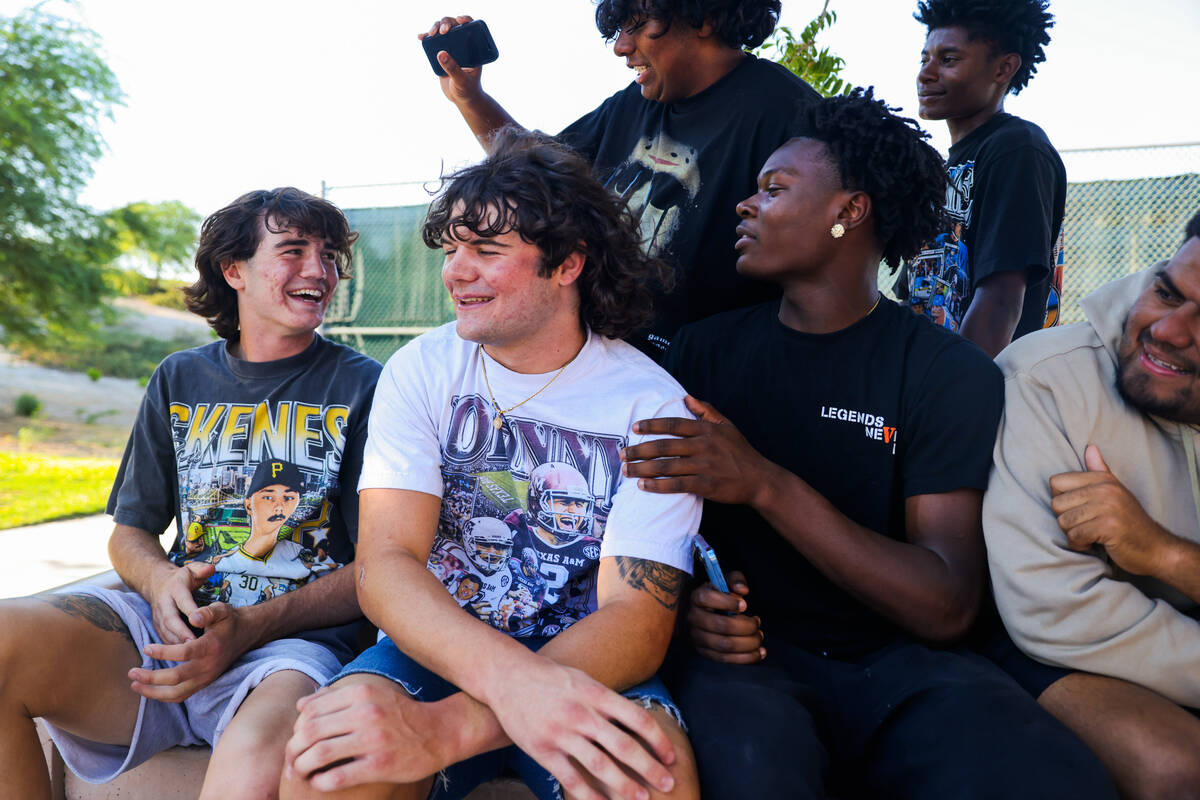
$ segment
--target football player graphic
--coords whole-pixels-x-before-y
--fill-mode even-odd
[[[595,499],[583,475],[570,463],[553,461],[544,463],[532,470],[529,477],[526,513],[513,512],[507,521],[518,529],[518,550],[522,555],[523,571],[527,569],[524,560],[531,549],[537,557],[537,571],[545,582],[543,605],[566,604],[572,616],[587,614],[594,599],[594,579],[590,569],[599,558],[599,539],[594,536],[594,519]]]
[[[554,547],[561,547],[591,533],[593,517],[594,500],[586,481],[576,468],[564,462],[545,462],[530,473],[528,495],[528,513],[533,523],[535,534],[546,543]]]
[[[462,544],[450,538],[441,539],[431,554],[429,568],[436,574],[443,573],[442,582],[459,604],[485,621],[489,621],[500,601],[513,585],[513,576],[510,569],[510,560],[513,548],[514,532],[503,521],[490,517],[475,517],[462,524]],[[446,570],[449,564],[460,564],[463,568],[453,572]],[[475,589],[468,595],[464,582]]]
[[[512,553],[514,533],[503,521],[489,517],[478,517],[468,520],[463,527],[463,544],[472,563],[486,576],[494,575],[501,567],[506,567]]]

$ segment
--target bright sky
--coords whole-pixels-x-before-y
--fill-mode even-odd
[[[590,0],[344,0],[336,10],[325,0],[207,0],[203,3],[154,0],[81,0],[75,9],[52,0],[47,8],[78,17],[101,35],[106,55],[128,98],[104,130],[109,146],[83,199],[101,209],[137,200],[180,200],[206,215],[246,190],[290,184],[319,193],[322,181],[334,186],[429,180],[442,168],[474,161],[483,155],[455,109],[444,99],[415,35],[445,13],[468,13],[487,21],[497,42],[501,60],[485,69],[484,86],[521,123],[554,133],[633,79],[596,31]],[[1200,80],[1200,2],[1189,0],[1051,0],[1057,20],[1046,62],[1021,96],[1009,99],[1005,109],[1041,124],[1059,149],[1200,141],[1200,105],[1193,99]],[[856,84],[874,84],[878,95],[915,116],[915,77],[925,30],[910,17],[916,0],[831,0],[839,21],[821,40],[848,61],[843,76]],[[419,186],[403,190],[331,192],[331,198],[348,206],[422,201]],[[821,10],[823,0],[783,0],[783,23],[797,31]],[[942,122],[926,125],[943,153],[948,142]],[[0,13],[12,14],[26,3],[0,0]]]

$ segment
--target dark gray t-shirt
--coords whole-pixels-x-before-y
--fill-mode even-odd
[[[175,518],[176,536],[168,558],[178,566],[193,561],[213,563],[216,572],[197,593],[198,603],[222,601],[238,607],[258,603],[295,589],[352,560],[357,536],[357,485],[371,399],[381,366],[374,360],[318,336],[304,353],[274,362],[247,362],[229,355],[224,341],[172,354],[158,367],[151,379],[106,508],[116,522],[159,534]],[[299,637],[324,642],[345,659],[352,655],[353,625],[309,631]]]

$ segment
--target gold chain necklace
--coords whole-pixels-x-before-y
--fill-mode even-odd
[[[548,382],[524,400],[506,409],[501,409],[496,401],[488,379],[482,344],[478,349],[481,369],[495,416],[492,423],[493,427],[498,431],[502,428],[504,415],[523,405],[533,399],[547,388],[562,374],[573,359],[564,364],[551,378]]]

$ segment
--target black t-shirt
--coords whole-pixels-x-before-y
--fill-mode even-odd
[[[1013,339],[1056,322],[1061,290],[1061,232],[1065,206],[1066,176],[1062,161],[1043,131],[1035,124],[1001,112],[950,148],[948,162],[949,182],[946,203],[951,228],[926,244],[919,255],[908,263],[896,292],[917,311],[950,330],[958,331],[976,288],[986,277],[1001,271],[1024,270],[1028,277],[1021,316]]]
[[[626,199],[640,221],[646,251],[664,258],[675,267],[675,289],[668,295],[658,294],[655,299],[656,318],[650,329],[631,341],[658,358],[679,326],[717,313],[779,296],[778,287],[743,278],[735,272],[736,204],[755,192],[757,174],[769,155],[789,138],[789,126],[799,102],[820,98],[813,89],[782,66],[747,54],[736,68],[702,92],[672,104],[645,100],[635,82],[559,133],[559,138],[583,154],[594,165],[597,176],[610,188]]]
[[[906,540],[904,502],[910,496],[986,487],[1003,395],[1001,372],[977,347],[884,299],[869,316],[842,331],[815,336],[785,327],[778,319],[778,301],[729,312],[680,330],[665,363],[690,394],[714,404],[763,456],[799,476],[854,522],[894,539]],[[760,616],[767,633],[817,652],[851,657],[908,635],[835,585],[749,507],[706,502],[701,528],[726,570],[743,569],[750,585],[750,611]]]

